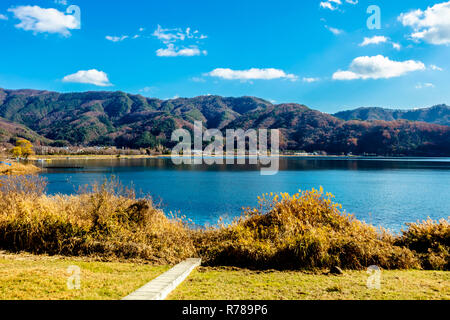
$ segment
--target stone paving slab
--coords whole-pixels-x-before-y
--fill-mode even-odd
[[[171,269],[148,283],[139,289],[122,299],[123,300],[164,300],[178,285],[182,283],[195,268],[201,264],[201,258],[192,258],[184,261],[175,266]]]

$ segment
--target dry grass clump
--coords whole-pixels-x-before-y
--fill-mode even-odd
[[[409,248],[395,245],[395,237],[382,230],[378,230],[340,211],[341,206],[332,202],[332,194],[324,194],[322,190],[304,191],[291,196],[287,194],[275,195],[267,195],[261,198],[259,208],[247,210],[246,215],[228,227],[217,230],[209,230],[198,239],[202,256],[208,265],[230,265],[251,268],[304,269],[326,268],[337,266],[348,269],[362,269],[374,264],[387,269],[401,269],[416,268],[420,266],[418,259]]]
[[[168,219],[161,210],[156,209],[149,198],[138,200],[131,190],[123,189],[114,181],[94,186],[89,190],[75,196],[48,196],[43,193],[45,182],[37,177],[12,176],[0,178],[0,242],[2,248],[12,251],[26,251],[38,254],[42,253],[68,255],[93,255],[116,258],[136,258],[161,263],[174,263],[193,255],[195,251],[190,236],[190,232],[180,219]]]
[[[439,221],[434,221],[430,219],[426,221],[408,224],[408,229],[402,231],[402,237],[396,240],[397,244],[413,250],[420,259],[422,268],[430,270],[450,270],[450,220],[443,219]]]
[[[41,171],[41,169],[31,164],[24,164],[16,162],[12,162],[10,166],[3,163],[0,163],[0,175],[25,175],[34,174],[40,171]]]
[[[108,258],[139,259],[156,263],[172,264],[189,257],[201,256],[205,265],[245,267],[251,269],[321,269],[336,266],[343,268],[360,270],[375,265],[387,269],[405,269],[416,268],[449,270],[449,254],[450,226],[448,221],[435,222],[430,220],[421,224],[410,224],[408,229],[401,235],[393,235],[384,230],[366,224],[343,212],[341,206],[333,202],[333,196],[320,190],[303,191],[293,195],[283,194],[262,196],[258,208],[244,210],[245,214],[231,224],[205,229],[193,229],[181,219],[166,217],[163,212],[155,207],[150,199],[137,199],[133,191],[122,187],[114,180],[90,187],[74,196],[49,196],[44,193],[46,181],[34,176],[0,176],[0,248],[15,252],[19,251],[76,256],[95,256]]]

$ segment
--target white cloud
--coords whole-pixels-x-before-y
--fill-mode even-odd
[[[401,45],[398,43],[393,42],[391,43],[393,47],[393,48],[397,50],[401,50]]]
[[[166,44],[178,41],[179,40],[185,40],[186,36],[185,32],[178,28],[174,29],[165,29],[158,25],[156,30],[154,31],[153,35]]]
[[[328,1],[324,1],[320,2],[319,6],[324,9],[328,9],[332,11],[334,11],[338,9],[341,4],[342,6],[342,1],[340,0],[326,0]],[[358,4],[358,0],[345,0],[345,2],[349,4],[354,5]]]
[[[320,78],[309,77],[305,77],[301,80],[304,82],[311,83],[320,81]]]
[[[436,71],[443,71],[443,69],[442,68],[435,65],[430,65],[430,69]]]
[[[200,77],[193,77],[192,76],[191,81],[201,83],[207,82],[206,81],[204,78]]]
[[[343,32],[344,31],[333,27],[332,27],[325,25],[325,29],[326,28],[331,32],[336,35],[342,34]]]
[[[82,70],[70,75],[65,76],[62,81],[65,82],[92,84],[98,86],[104,87],[113,85],[110,82],[106,73],[102,71],[99,71],[95,69],[91,69],[86,71]]]
[[[390,43],[394,49],[399,50],[401,49],[401,45],[392,41],[387,37],[383,36],[375,36],[371,37],[365,37],[362,43],[359,44],[360,47],[371,45],[376,45],[382,43]]]
[[[198,30],[192,31],[190,27],[189,27],[184,30],[180,28],[169,29],[165,29],[158,25],[156,30],[153,33],[153,35],[166,45],[166,48],[161,48],[156,51],[157,56],[162,57],[194,56],[207,55],[207,51],[199,49],[198,45],[199,41],[207,38],[207,36],[200,34]],[[191,44],[190,46],[185,46],[179,47],[174,44],[181,42],[187,41],[188,39]]]
[[[419,9],[406,13],[402,13],[397,19],[405,26],[413,27],[414,32],[410,35],[413,40],[421,40],[436,45],[450,45],[450,1],[446,2],[440,3],[428,8],[424,11]]]
[[[419,83],[414,87],[417,89],[430,88],[434,88],[434,84],[432,83]]]
[[[169,44],[167,48],[161,48],[156,51],[157,56],[162,57],[168,57],[189,56],[194,56],[207,55],[207,51],[203,50],[202,52],[197,46],[192,46],[188,48],[178,49],[172,44]]]
[[[47,9],[36,6],[20,6],[8,9],[8,11],[13,13],[15,17],[20,20],[20,23],[15,25],[16,28],[22,29],[28,31],[32,31],[36,33],[56,33],[61,34],[67,37],[71,35],[70,30],[79,28],[79,23],[74,15],[68,15],[56,9],[51,8]]]
[[[330,2],[320,2],[320,7],[325,8],[323,9],[328,9],[333,11],[337,9],[337,6],[335,6]]]
[[[388,38],[384,36],[374,36],[370,38],[366,37],[365,37],[363,41],[360,45],[361,46],[366,46],[371,44],[375,44],[386,43],[388,40]]]
[[[384,79],[402,76],[407,73],[426,69],[424,64],[419,61],[410,60],[401,62],[397,61],[393,61],[388,58],[380,55],[370,57],[366,56],[355,58],[350,65],[349,70],[343,71],[339,70],[333,74],[333,79],[338,80],[372,79]]]
[[[183,41],[189,39],[206,39],[207,36],[200,34],[198,30],[192,31],[190,27],[189,27],[184,30],[180,28],[165,29],[158,25],[156,30],[152,34],[161,41],[166,44],[173,43],[179,41]]]
[[[146,87],[145,87],[141,89],[139,89],[139,92],[147,94],[153,94],[156,90],[157,92],[157,88],[156,87],[148,86]]]
[[[288,79],[292,81],[296,81],[298,77],[292,74],[288,74],[281,70],[273,68],[267,68],[261,69],[257,68],[253,68],[246,70],[234,70],[227,68],[218,68],[206,74],[207,76],[216,77],[228,80],[241,80],[245,81],[250,80],[263,80],[284,79]]]
[[[106,36],[105,38],[110,41],[115,42],[120,42],[130,37],[128,36]]]
[[[8,20],[8,17],[2,14],[0,14],[0,20]]]
[[[139,34],[136,34],[132,36],[131,35],[113,36],[106,36],[105,38],[110,41],[115,42],[119,42],[123,41],[127,39],[137,39],[141,37],[143,35]],[[138,29],[139,33],[141,33],[146,30],[144,29],[146,28],[141,27]]]

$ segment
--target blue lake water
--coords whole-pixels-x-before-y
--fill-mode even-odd
[[[80,186],[102,181],[112,175],[116,176],[125,186],[133,185],[138,192],[151,195],[156,203],[160,201],[165,212],[176,212],[189,218],[198,224],[215,224],[221,216],[227,219],[240,215],[244,206],[255,206],[259,195],[270,192],[286,192],[293,193],[299,190],[323,187],[325,191],[333,193],[346,211],[369,223],[398,231],[408,222],[414,222],[430,217],[434,219],[448,218],[450,214],[450,158],[428,159],[378,159],[312,158],[291,157],[280,159],[280,170],[277,175],[263,176],[256,165],[188,165],[176,166],[168,159],[163,158],[149,159],[79,160],[52,161],[51,166],[72,166],[83,167],[76,169],[50,169],[42,174],[48,181],[48,192],[52,194],[59,193],[70,194],[76,192]]]

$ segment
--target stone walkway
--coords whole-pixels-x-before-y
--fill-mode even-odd
[[[193,258],[185,260],[171,269],[148,283],[139,289],[122,299],[123,300],[164,300],[178,285],[182,283],[195,268],[201,264],[201,259],[197,258]]]

